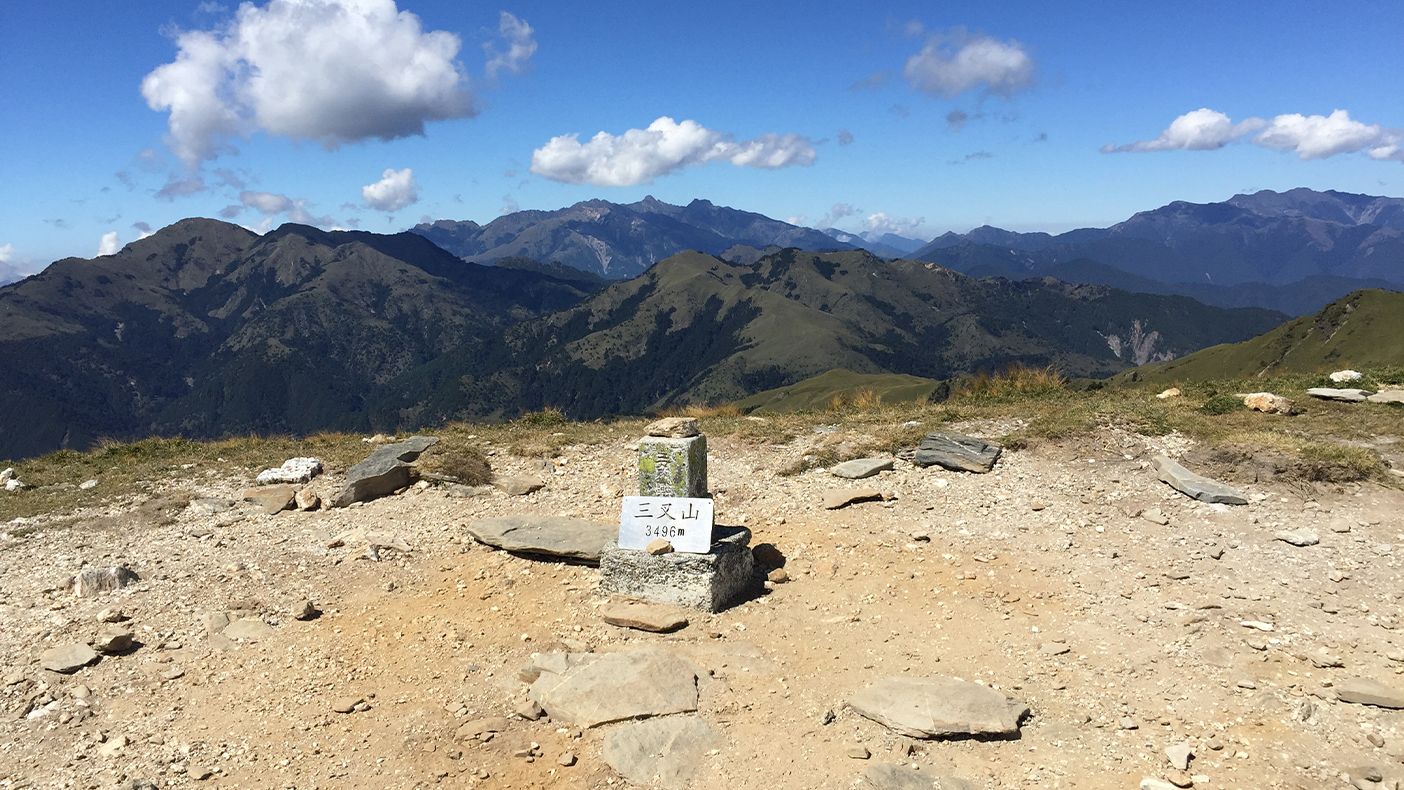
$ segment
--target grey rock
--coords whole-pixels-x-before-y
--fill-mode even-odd
[[[1172,766],[1181,771],[1188,770],[1190,760],[1193,755],[1192,749],[1186,741],[1166,747],[1164,750],[1165,755]]]
[[[116,566],[112,567],[85,569],[69,581],[75,595],[79,597],[91,597],[101,593],[119,589],[139,580],[139,575],[125,567]]]
[[[544,488],[546,484],[544,480],[535,475],[512,475],[493,480],[493,485],[510,496],[521,496],[529,494]]]
[[[1368,390],[1349,388],[1340,388],[1320,387],[1307,389],[1305,394],[1321,399],[1334,400],[1348,402],[1362,402],[1375,393]]]
[[[279,485],[260,488],[248,489],[243,492],[242,497],[245,501],[254,502],[265,514],[272,515],[293,507],[297,491],[295,487],[287,485]]]
[[[600,613],[603,620],[608,624],[651,632],[669,632],[688,625],[688,619],[674,607],[651,603],[633,602],[624,602],[609,605],[603,608]]]
[[[318,616],[320,612],[315,606],[312,601],[308,600],[294,605],[291,610],[293,618],[300,621],[312,620]]]
[[[1282,530],[1275,533],[1275,538],[1279,540],[1295,546],[1304,547],[1316,545],[1320,542],[1319,536],[1314,532],[1308,529],[1303,528],[1295,530]]]
[[[1002,448],[979,439],[945,431],[933,431],[920,442],[912,462],[923,467],[938,465],[949,470],[985,473],[990,471],[1002,452]]]
[[[105,654],[121,653],[130,650],[134,644],[133,634],[129,630],[118,628],[109,628],[102,631],[94,642],[93,647],[98,651]]]
[[[1175,785],[1167,781],[1151,777],[1146,777],[1141,780],[1139,786],[1140,790],[1179,790]]]
[[[848,479],[861,479],[873,476],[883,471],[891,471],[894,467],[894,459],[865,458],[851,460],[838,464],[829,471],[836,476]]]
[[[1380,403],[1404,403],[1404,390],[1399,389],[1382,391],[1369,396],[1367,400],[1371,402]]]
[[[700,435],[700,428],[698,422],[695,418],[685,417],[668,417],[652,422],[646,429],[646,435],[658,437],[687,438]]]
[[[191,501],[187,508],[187,513],[196,516],[209,516],[224,512],[232,508],[236,503],[230,500],[215,498],[199,498]]]
[[[554,721],[592,727],[611,722],[697,710],[698,700],[697,678],[706,671],[688,659],[661,650],[638,650],[597,655],[570,668],[563,674],[543,672],[531,686],[529,696],[541,704]]]
[[[205,630],[208,635],[213,635],[221,633],[229,624],[229,617],[223,612],[205,612],[200,615],[199,619]]]
[[[439,441],[437,437],[415,436],[401,442],[379,446],[365,459],[348,470],[345,487],[332,502],[332,507],[345,507],[351,504],[387,495],[407,486],[412,482],[412,469],[410,465],[424,452]]]
[[[223,630],[222,635],[231,640],[257,641],[273,635],[273,628],[258,618],[242,618],[233,621]]]
[[[988,687],[951,678],[937,677],[928,678],[892,676],[883,679],[854,695],[847,703],[859,713],[901,734],[919,738],[930,738],[959,735],[991,735],[1016,733],[1022,718],[1030,712],[1028,706]]]
[[[363,701],[363,697],[353,696],[345,696],[333,700],[331,707],[333,712],[345,714],[351,713],[355,710],[357,705]]]
[[[1339,682],[1334,687],[1340,700],[1348,703],[1361,704],[1394,709],[1404,708],[1404,693],[1372,679],[1364,678],[1353,678]]]
[[[600,592],[716,613],[742,600],[756,590],[754,576],[754,558],[748,547],[751,534],[746,528],[716,527],[713,533],[713,543],[707,554],[675,552],[661,555],[651,555],[643,551],[620,548],[611,540],[601,552]]]
[[[1323,669],[1326,668],[1339,668],[1344,667],[1344,661],[1338,656],[1331,655],[1324,648],[1320,648],[1307,654],[1307,658],[1314,667]]]
[[[864,773],[864,779],[867,785],[875,790],[976,790],[975,785],[965,780],[954,777],[938,776],[928,771],[921,771],[908,766],[888,763],[877,763],[869,766]]]
[[[1158,473],[1159,478],[1174,488],[1191,497],[1204,502],[1212,503],[1246,505],[1248,500],[1233,488],[1193,473],[1175,461],[1165,456],[1156,456],[1152,462]]]
[[[555,556],[598,562],[604,546],[617,537],[618,524],[603,524],[583,519],[555,516],[513,515],[476,520],[468,525],[467,531],[478,541],[487,545],[514,552]]]
[[[43,669],[64,674],[71,674],[86,666],[97,661],[99,657],[97,652],[87,645],[80,643],[73,643],[44,650],[40,657],[40,664]]]
[[[710,750],[721,747],[724,743],[723,735],[706,722],[696,716],[675,716],[624,726],[610,733],[604,743],[604,760],[616,771],[635,785],[659,785],[669,788],[683,788],[695,773]]]

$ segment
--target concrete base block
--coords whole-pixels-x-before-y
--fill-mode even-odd
[[[745,599],[755,586],[754,563],[749,547],[750,531],[744,528],[716,526],[711,550],[706,554],[674,552],[655,556],[639,550],[622,549],[615,543],[607,544],[600,556],[600,594],[618,594],[710,612],[718,612]]]

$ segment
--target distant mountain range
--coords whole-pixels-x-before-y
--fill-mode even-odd
[[[883,258],[911,258],[932,262],[978,277],[1049,277],[1149,293],[1186,295],[1220,307],[1259,306],[1294,314],[1306,314],[1351,291],[1404,284],[1404,199],[1298,189],[1282,193],[1263,191],[1209,204],[1179,202],[1141,213],[1108,228],[1084,228],[1057,235],[1015,232],[984,226],[963,234],[947,233],[927,243],[889,233],[851,233],[834,228],[815,230],[700,200],[681,207],[648,198],[629,205],[592,199],[558,211],[521,211],[482,226],[470,221],[441,220],[412,229],[463,259],[484,264],[515,256],[559,263],[612,280],[634,277],[662,258],[690,249],[748,264],[781,248],[821,251],[863,248]]]
[[[415,233],[328,232],[289,224],[263,236],[217,220],[190,218],[95,260],[66,259],[0,292],[0,459],[25,457],[62,448],[85,448],[101,438],[180,434],[189,437],[422,427],[453,418],[506,418],[551,404],[579,417],[645,411],[671,404],[734,399],[839,367],[862,373],[904,373],[935,378],[1022,362],[1057,365],[1073,376],[1105,376],[1143,361],[1172,358],[1213,344],[1241,340],[1276,326],[1287,316],[1260,309],[1223,310],[1180,297],[1145,295],[1046,280],[977,280],[929,263],[884,260],[863,251],[750,250],[755,262],[740,265],[697,252],[674,254],[635,279],[613,283],[559,264],[507,256],[491,267],[466,262]]]
[[[416,226],[411,230],[467,261],[490,264],[508,256],[522,256],[540,261],[557,262],[611,279],[625,279],[639,275],[659,260],[689,249],[716,255],[735,245],[822,250],[855,249],[854,245],[836,240],[823,232],[786,223],[763,215],[715,205],[705,200],[694,200],[686,206],[671,205],[649,197],[633,204],[617,204],[602,200],[585,201],[557,211],[522,211],[509,214],[481,226],[475,222],[442,220]]]
[[[1152,292],[1186,294],[1217,306],[1259,305],[1301,315],[1356,289],[1404,283],[1404,199],[1333,192],[1318,192],[1303,188],[1280,193],[1265,190],[1249,195],[1237,195],[1223,203],[1198,204],[1175,202],[1104,229],[1084,228],[1057,235],[1013,232],[986,226],[962,234],[946,233],[911,255],[915,257],[974,275],[1014,277],[1048,276]]]

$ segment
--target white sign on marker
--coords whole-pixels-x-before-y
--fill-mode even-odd
[[[652,541],[660,538],[668,540],[678,552],[707,553],[711,548],[714,513],[713,501],[708,498],[625,496],[621,515],[619,542],[620,548],[642,550]]]

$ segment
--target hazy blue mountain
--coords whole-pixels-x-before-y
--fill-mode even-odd
[[[1068,263],[1087,260],[1149,282],[1188,286],[1171,291],[1194,294],[1219,305],[1229,298],[1213,290],[1226,286],[1269,285],[1285,290],[1239,289],[1236,296],[1257,299],[1254,304],[1311,313],[1333,299],[1357,289],[1404,282],[1404,199],[1296,189],[1281,193],[1262,191],[1219,203],[1199,204],[1179,201],[1134,216],[1106,229],[1087,228],[1056,235],[1012,232],[984,226],[965,234],[946,233],[912,255],[966,272],[1016,277],[1069,275]],[[1130,285],[1102,271],[1094,281]]]
[[[417,226],[412,230],[467,261],[490,264],[507,257],[521,256],[540,261],[557,262],[613,280],[636,276],[661,259],[689,249],[716,255],[735,245],[826,250],[854,248],[816,230],[800,227],[759,214],[715,205],[706,200],[695,200],[685,206],[670,205],[650,196],[631,204],[617,204],[602,200],[585,201],[557,211],[522,211],[509,214],[481,226],[474,222],[442,220]]]

